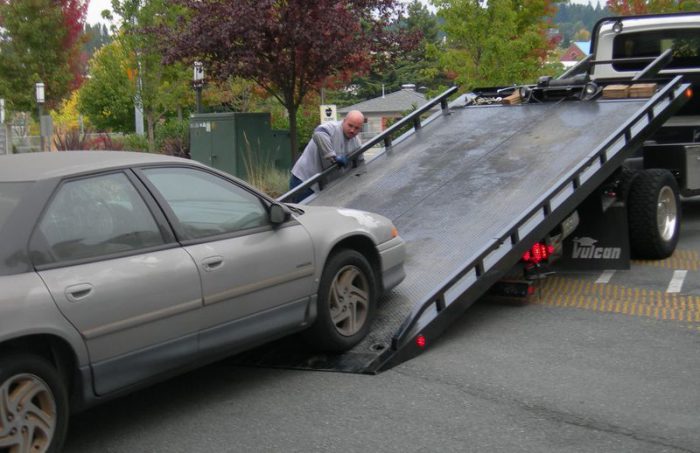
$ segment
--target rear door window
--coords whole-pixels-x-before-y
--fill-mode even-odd
[[[81,260],[134,251],[161,245],[165,243],[155,219],[135,188],[124,173],[115,173],[69,181],[62,184],[59,188],[42,217],[32,239],[32,256],[36,265],[68,261]]]
[[[622,33],[614,38],[613,47],[613,59],[648,57],[649,61],[635,62],[617,62],[612,65],[617,71],[636,71],[645,68],[653,59],[668,49],[672,50],[673,59],[667,67],[669,69],[700,68],[700,29],[679,29],[654,32]]]

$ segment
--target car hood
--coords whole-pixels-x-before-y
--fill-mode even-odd
[[[392,238],[393,223],[387,218],[378,214],[353,209],[317,206],[299,205],[300,210],[304,210],[304,214],[295,214],[295,219],[301,223],[314,237],[324,237],[331,242],[352,234],[363,233],[373,239],[375,244],[380,244]]]

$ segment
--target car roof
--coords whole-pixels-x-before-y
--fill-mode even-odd
[[[196,161],[166,155],[124,151],[62,151],[60,152],[42,152],[18,154],[0,156],[0,182],[34,181],[95,171],[148,164],[171,163],[181,163],[199,165]]]

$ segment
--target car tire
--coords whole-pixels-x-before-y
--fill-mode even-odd
[[[317,317],[312,326],[303,333],[304,339],[315,349],[330,352],[342,352],[351,348],[361,341],[367,334],[374,318],[377,295],[377,283],[372,267],[364,256],[355,250],[343,249],[330,256],[323,271],[319,287],[317,306]]]
[[[628,219],[631,251],[634,258],[643,259],[663,259],[669,257],[675,250],[679,237],[681,218],[681,208],[678,185],[674,177],[668,170],[658,169],[639,171],[632,181],[627,201],[628,205]]]
[[[11,354],[0,359],[0,423],[0,427],[4,428],[0,433],[0,450],[7,451],[60,452],[67,432],[69,412],[67,393],[57,370],[46,360],[38,356],[26,354]]]

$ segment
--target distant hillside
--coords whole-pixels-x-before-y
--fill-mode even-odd
[[[558,28],[562,36],[562,41],[559,45],[563,48],[568,47],[572,41],[586,41],[590,40],[590,33],[595,23],[601,18],[612,15],[605,5],[602,1],[593,6],[586,4],[587,5],[561,3],[557,5],[559,9],[553,21]]]

